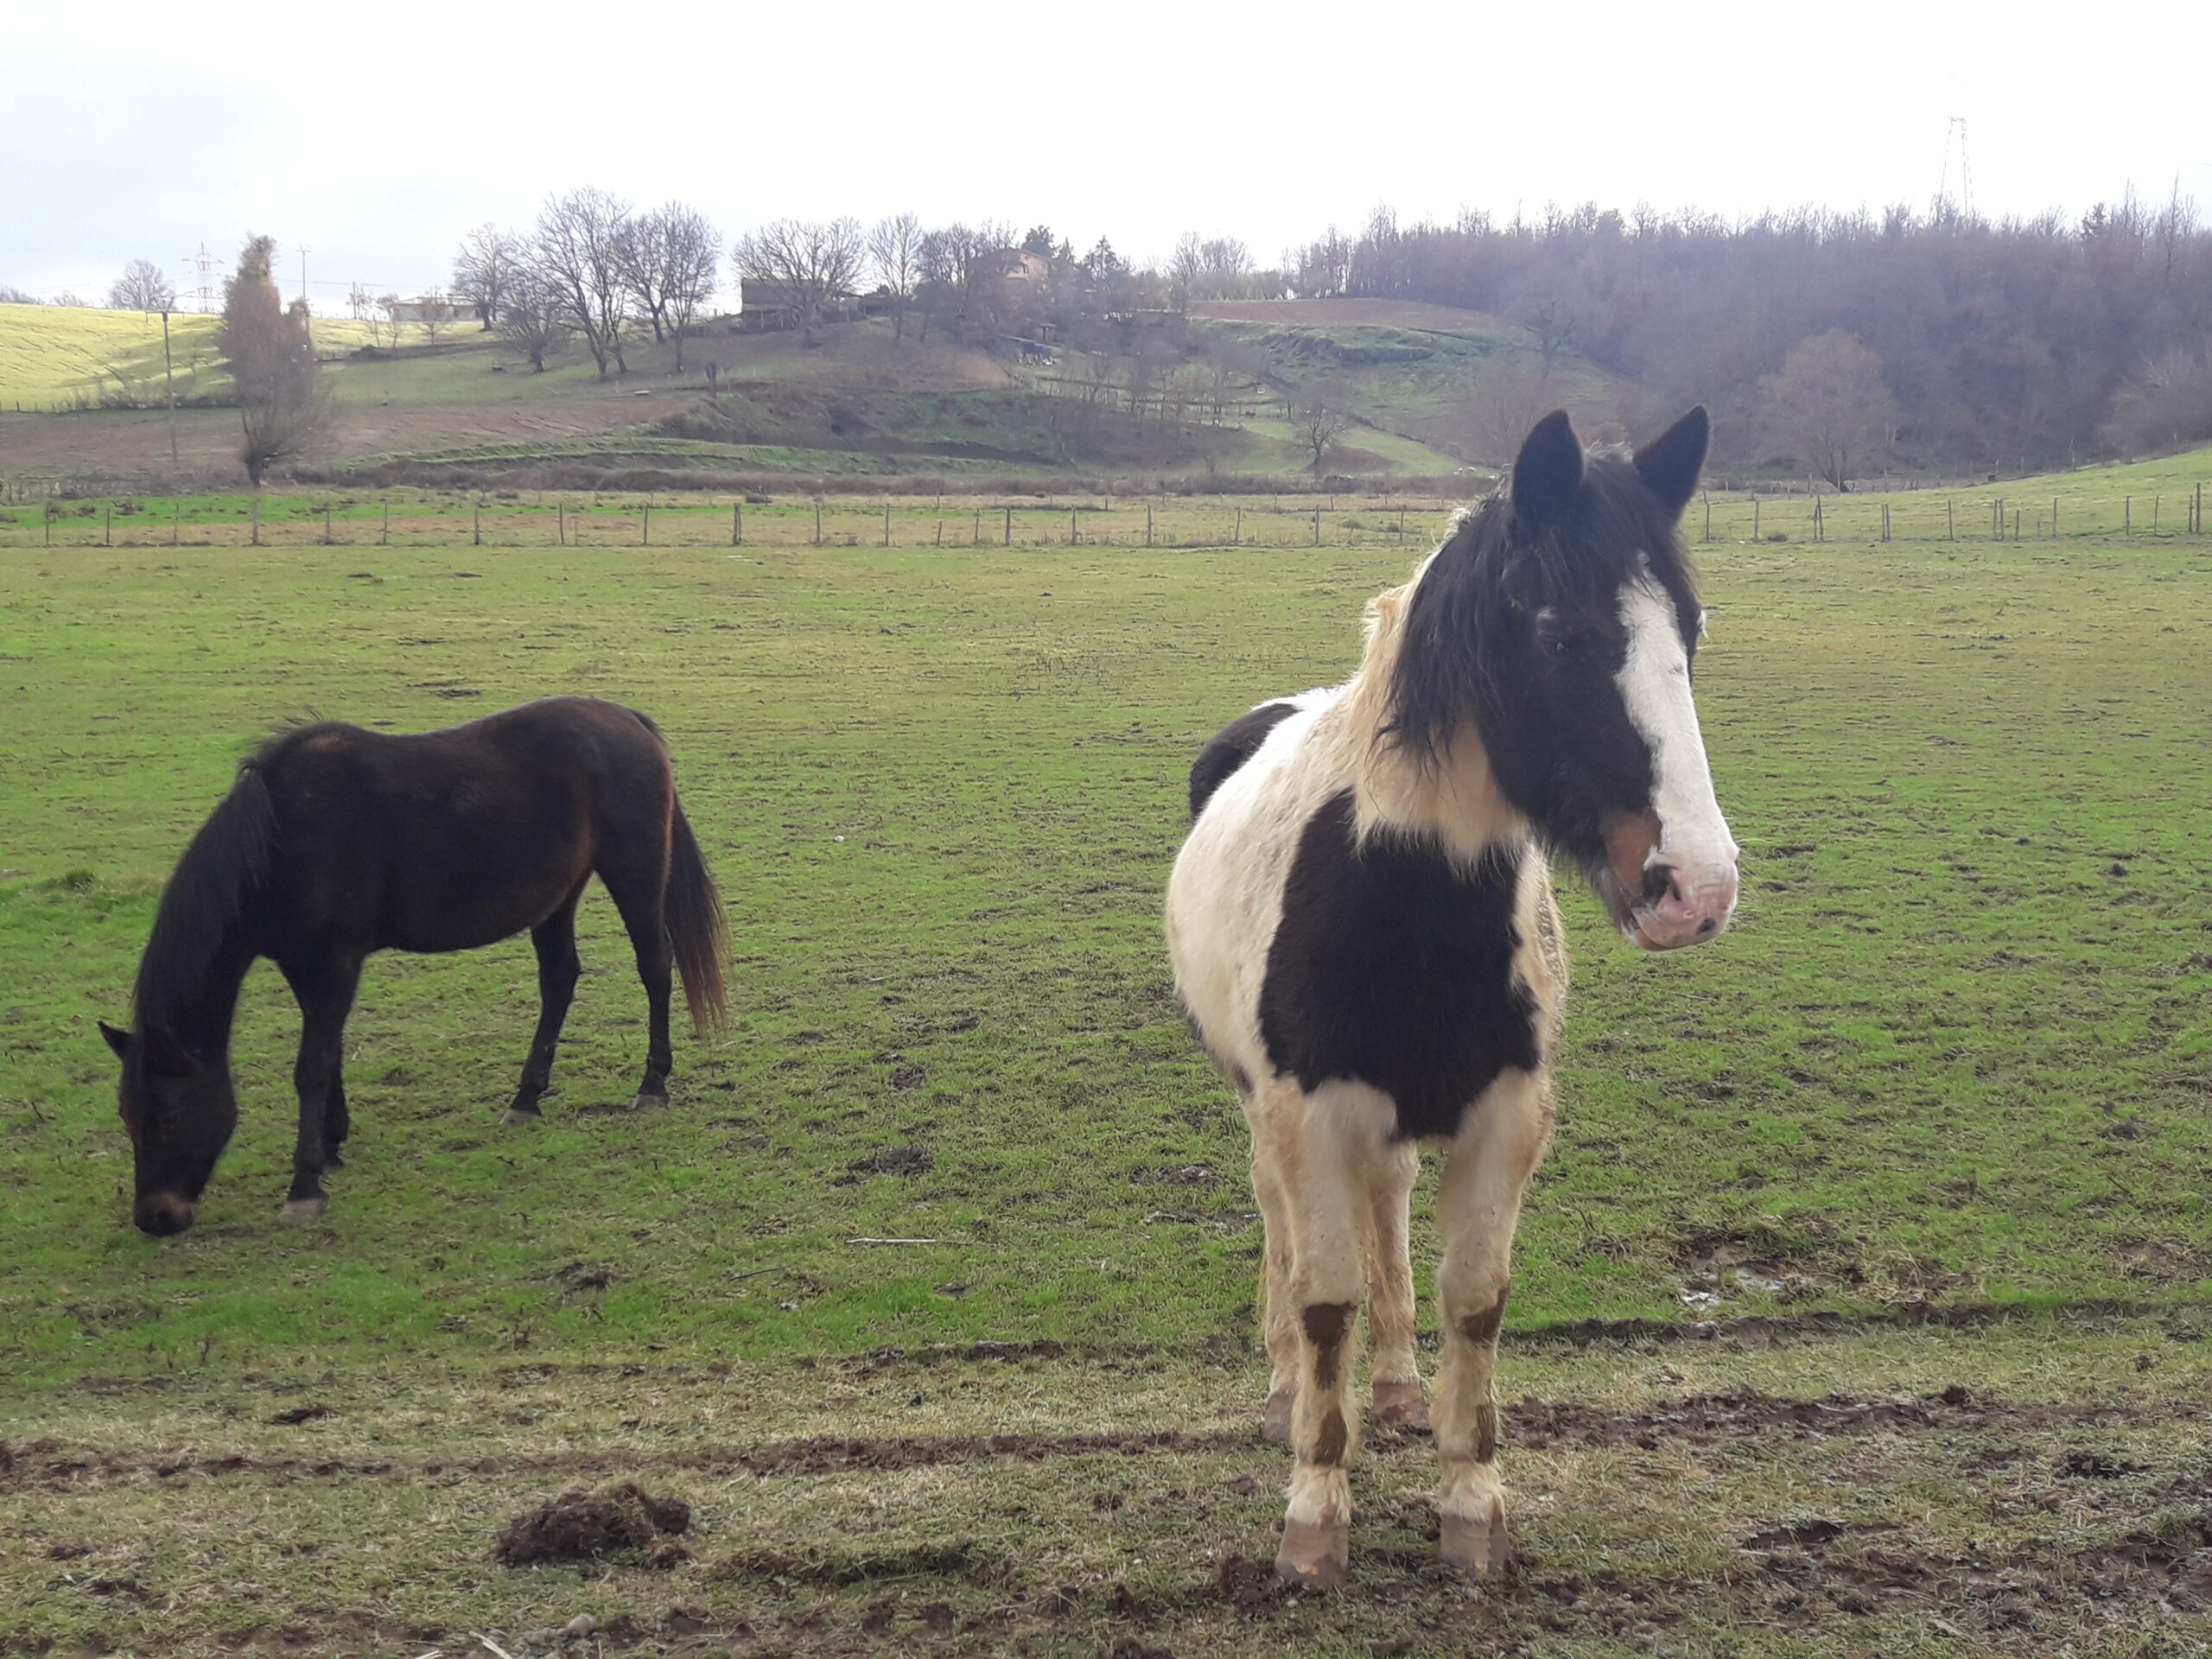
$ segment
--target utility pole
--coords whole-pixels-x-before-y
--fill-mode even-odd
[[[308,256],[313,251],[307,245],[301,245],[298,249],[301,260],[302,274],[299,302],[302,308],[303,315],[307,320],[305,325],[310,341],[312,334],[311,311],[308,298],[307,275],[307,264]]]
[[[165,378],[168,432],[173,469],[179,466],[179,458],[174,393],[173,366],[170,341],[169,313],[165,308],[161,314],[163,331]]]

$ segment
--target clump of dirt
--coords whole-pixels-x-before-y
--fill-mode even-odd
[[[931,1173],[936,1164],[933,1154],[925,1147],[912,1145],[887,1148],[850,1162],[846,1174],[833,1184],[850,1185],[873,1175],[909,1177]]]
[[[495,1541],[494,1554],[505,1566],[518,1567],[551,1561],[576,1561],[640,1551],[652,1551],[656,1560],[664,1557],[670,1563],[687,1557],[680,1546],[656,1545],[661,1537],[688,1532],[691,1519],[690,1505],[680,1499],[652,1496],[632,1482],[624,1482],[596,1495],[574,1490],[514,1518]]]

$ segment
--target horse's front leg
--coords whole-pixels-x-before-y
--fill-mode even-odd
[[[288,1221],[308,1221],[322,1216],[329,1203],[321,1180],[327,1164],[327,1135],[335,1103],[339,1122],[344,1122],[340,1077],[344,1029],[358,987],[361,965],[359,958],[334,956],[306,963],[279,963],[302,1012],[302,1034],[293,1076],[300,1105],[292,1182],[281,1215]]]
[[[1439,1217],[1445,1241],[1437,1287],[1443,1350],[1433,1411],[1435,1443],[1443,1468],[1439,1499],[1442,1555],[1446,1564],[1480,1577],[1500,1570],[1507,1558],[1504,1492],[1497,1471],[1498,1418],[1491,1389],[1495,1355],[1510,1289],[1510,1249],[1523,1189],[1546,1145],[1551,1117],[1548,1073],[1513,1071],[1503,1074],[1468,1111],[1448,1155],[1440,1186]]]
[[[1255,1105],[1255,1131],[1267,1143],[1265,1155],[1279,1176],[1291,1234],[1287,1307],[1294,1313],[1299,1357],[1297,1391],[1291,1414],[1291,1440],[1296,1457],[1275,1567],[1280,1579],[1309,1589],[1334,1589],[1345,1579],[1351,1507],[1349,1472],[1358,1446],[1359,1416],[1351,1391],[1357,1315],[1363,1294],[1361,1242],[1370,1167],[1381,1146],[1390,1116],[1389,1103],[1366,1089],[1333,1084],[1309,1095],[1287,1078],[1262,1085]]]
[[[1427,1427],[1429,1421],[1416,1360],[1417,1316],[1409,1254],[1409,1199],[1419,1173],[1419,1153],[1412,1143],[1401,1143],[1387,1152],[1374,1169],[1369,1194],[1372,1216],[1369,1315],[1374,1348],[1372,1398],[1374,1417],[1379,1424],[1406,1427]]]

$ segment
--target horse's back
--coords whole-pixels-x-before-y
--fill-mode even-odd
[[[334,931],[416,951],[471,948],[534,925],[582,884],[610,846],[665,847],[673,792],[665,748],[645,717],[616,704],[585,698],[550,698],[427,734],[387,734],[334,721],[298,728],[269,746],[255,761],[275,801],[288,918],[300,929]]]

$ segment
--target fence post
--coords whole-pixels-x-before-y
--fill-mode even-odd
[[[1077,510],[1071,506],[1070,512],[1070,545],[1073,546],[1078,543],[1078,536]]]
[[[650,545],[650,505],[646,504],[642,509],[641,525],[641,545]]]
[[[819,546],[822,541],[822,499],[817,496],[814,502],[814,544]]]
[[[1712,540],[1712,519],[1710,497],[1708,493],[1703,496],[1704,508],[1704,531],[1703,540],[1709,543]]]
[[[1004,523],[1002,545],[1011,546],[1011,508],[1009,505],[1004,510]]]
[[[1755,494],[1752,498],[1753,516],[1752,539],[1755,543],[1760,540],[1760,504]]]
[[[2052,499],[2050,523],[2051,538],[2056,540],[2058,532],[2058,514],[2059,500],[2055,496]]]
[[[741,503],[733,503],[732,547],[742,546],[742,531]]]
[[[111,546],[112,503],[106,503],[105,506],[104,528],[104,546]]]
[[[2124,497],[2124,512],[2123,531],[2124,535],[2132,533],[2132,496]]]
[[[1313,544],[1317,546],[1320,545],[1320,532],[1319,519],[1321,515],[1320,509],[1317,506],[1313,511]]]
[[[943,544],[943,520],[941,516],[936,519],[935,545],[941,548]]]
[[[472,505],[472,544],[481,546],[480,502]]]
[[[891,543],[891,505],[887,499],[884,510],[884,520],[882,546],[887,549]]]
[[[181,531],[181,502],[173,502],[172,547],[178,546]]]
[[[328,546],[334,545],[332,525],[332,510],[329,505],[326,504],[323,512],[325,524],[323,544]]]
[[[1406,509],[1402,502],[1399,509],[1396,532],[1397,539],[1402,543],[1403,538]],[[1708,532],[1709,531],[1709,502],[1708,504]]]
[[[1154,504],[1148,499],[1146,505],[1147,517],[1147,526],[1146,544],[1148,549],[1154,545]]]
[[[1955,527],[1953,501],[1948,497],[1946,502],[1947,524],[1947,540],[1955,541]]]
[[[51,547],[51,530],[54,514],[52,502],[50,499],[44,505],[43,512],[45,545]]]
[[[253,498],[251,504],[251,544],[257,547],[261,544],[260,524],[261,499],[257,493]]]
[[[1242,516],[1241,504],[1236,510],[1235,543],[1241,547],[1242,543],[1241,524]]]

